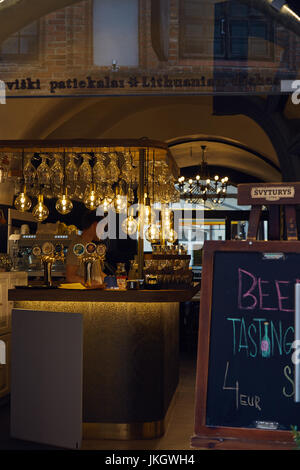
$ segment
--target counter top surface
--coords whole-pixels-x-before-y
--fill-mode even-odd
[[[87,290],[67,289],[55,288],[57,289],[37,288],[16,288],[8,290],[8,300],[13,301],[50,301],[90,302],[182,302],[189,301],[200,291],[200,283],[185,289],[155,290],[109,290],[93,289]]]

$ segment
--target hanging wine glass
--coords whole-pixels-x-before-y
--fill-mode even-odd
[[[106,179],[105,157],[103,153],[99,153],[95,155],[96,162],[93,168],[94,178],[95,183],[99,184],[100,183],[104,183]]]
[[[118,163],[118,156],[116,152],[110,152],[109,155],[109,162],[106,168],[106,181],[110,183],[111,184],[118,182],[120,175],[120,171]]]
[[[86,197],[86,193],[87,187],[89,187],[91,183],[92,179],[92,169],[90,165],[91,156],[88,154],[82,154],[82,162],[78,170],[78,178],[76,188],[76,193],[75,193],[78,198],[82,200]]]
[[[90,165],[91,156],[88,154],[82,154],[83,161],[79,168],[78,172],[79,180],[86,183],[91,183],[92,179],[92,169]]]
[[[37,180],[38,186],[43,188],[43,196],[47,198],[51,198],[52,197],[51,184],[51,172],[49,167],[47,161],[49,157],[47,154],[41,154],[40,157],[42,161],[38,167],[37,170]]]
[[[7,154],[1,154],[0,157],[0,183],[5,183],[7,180],[8,182],[9,174],[9,160]],[[11,158],[10,159],[11,161]]]
[[[132,156],[129,150],[126,150],[123,154],[123,163],[121,167],[121,178],[125,180],[128,184],[133,180],[134,176],[134,169],[132,165]]]
[[[27,187],[27,188],[31,190],[35,184],[36,180],[36,170],[32,162],[32,161],[34,154],[32,153],[26,153],[28,154],[24,154],[24,167],[23,174],[25,183]]]
[[[51,183],[52,193],[54,196],[61,193],[63,184],[64,176],[64,171],[61,162],[61,154],[57,153],[53,154],[54,161],[50,169],[50,177]]]
[[[168,181],[169,177],[169,169],[167,163],[163,161],[157,163],[159,163],[157,170],[158,168],[157,175],[157,180],[160,184],[164,184]]]
[[[46,154],[41,154],[40,156],[42,160],[40,164],[37,169],[37,174],[38,182],[39,186],[43,185],[46,186],[50,186],[50,169],[47,163],[48,155]]]
[[[78,169],[76,164],[75,161],[77,159],[77,155],[74,153],[70,153],[65,156],[69,158],[69,160],[66,166],[65,172],[66,182],[66,187],[70,196],[74,196],[76,192],[76,187],[78,180]]]

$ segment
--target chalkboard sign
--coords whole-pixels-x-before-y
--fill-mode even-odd
[[[295,285],[300,279],[300,242],[226,241],[228,242],[205,242],[204,248],[200,311],[197,376],[195,420],[195,436],[191,439],[194,447],[205,446],[205,438],[207,447],[215,445],[227,448],[245,448],[247,442],[256,448],[267,448],[276,445],[293,446],[291,430],[292,425],[300,426],[300,404],[294,401],[294,366],[292,361],[294,334],[294,325]]]

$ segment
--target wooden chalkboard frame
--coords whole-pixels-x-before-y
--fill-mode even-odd
[[[200,307],[196,380],[195,401],[195,433],[191,440],[191,446],[195,448],[242,449],[296,449],[291,432],[280,430],[265,430],[261,429],[206,426],[206,408],[209,366],[210,338],[211,315],[214,272],[213,274],[214,258],[216,252],[279,253],[300,253],[300,241],[256,241],[249,240],[245,241],[205,241],[203,251],[203,264]]]

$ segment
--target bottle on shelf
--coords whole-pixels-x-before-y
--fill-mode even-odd
[[[120,290],[126,290],[127,286],[127,273],[125,267],[125,263],[118,263],[117,265],[117,269],[115,274],[117,282],[117,285]]]
[[[130,268],[128,274],[128,280],[137,280],[138,278],[138,264],[136,260],[136,259],[130,261]]]

